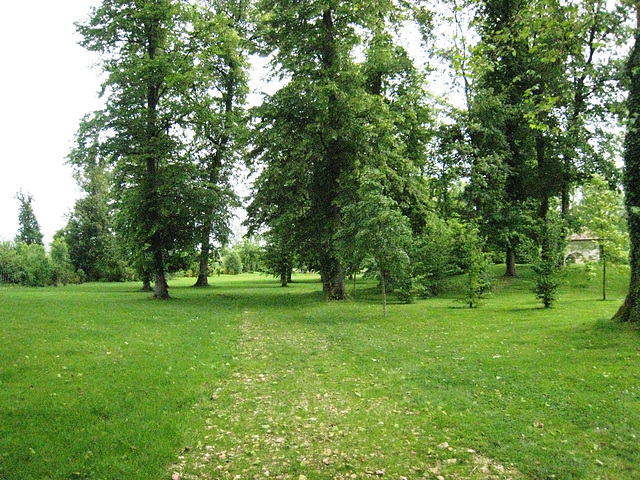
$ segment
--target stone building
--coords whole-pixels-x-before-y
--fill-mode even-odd
[[[565,252],[565,263],[578,263],[597,262],[600,258],[600,250],[598,244],[598,239],[592,232],[584,231],[584,232],[573,234],[568,238],[568,243]]]

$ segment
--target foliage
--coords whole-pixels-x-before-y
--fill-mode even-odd
[[[43,287],[50,284],[52,281],[51,265],[47,256],[43,245],[36,243],[29,244],[20,242],[17,246],[17,253],[19,260],[19,271],[18,275],[19,283],[26,286],[39,287]]]
[[[56,285],[60,284],[65,285],[74,281],[75,280],[74,267],[71,261],[68,248],[65,240],[63,236],[59,234],[54,236],[53,242],[50,247],[50,252],[49,257],[51,265],[52,284]]]
[[[5,241],[0,243],[0,276],[1,274],[0,283],[3,284],[16,284],[20,283],[21,273],[21,267],[19,255],[17,250],[12,242]]]
[[[626,105],[628,112],[624,149],[624,159],[625,163],[624,176],[625,205],[627,214],[630,240],[630,283],[627,297],[614,318],[621,321],[640,322],[640,130],[637,124],[640,114],[640,25],[636,25],[634,44],[627,63],[626,76],[629,83],[629,91]],[[640,6],[635,4],[636,13],[640,15]]]
[[[558,280],[558,269],[557,265],[553,260],[545,259],[540,259],[533,267],[536,274],[536,283],[534,289],[537,298],[542,301],[545,308],[551,308],[558,298],[558,289],[559,285]]]
[[[536,281],[534,291],[538,299],[541,300],[545,308],[551,308],[558,298],[559,279],[560,271],[564,262],[564,254],[566,242],[564,222],[557,211],[552,211],[547,216],[544,222],[539,227],[539,233],[541,246],[538,258],[533,266],[534,271],[536,274]]]
[[[241,257],[239,251],[235,249],[227,250],[227,253],[222,256],[222,261],[223,273],[231,275],[237,275],[243,272],[243,265]]]
[[[445,278],[461,272],[461,258],[459,257],[460,249],[457,245],[462,236],[463,226],[460,222],[454,219],[446,221],[434,214],[426,224],[425,228],[421,234],[415,237],[411,255],[412,269],[416,282],[419,296],[425,298],[439,295],[442,282]]]
[[[123,281],[127,275],[127,263],[125,258],[123,245],[119,244],[115,231],[115,225],[113,219],[113,209],[110,203],[110,198],[108,174],[105,165],[85,163],[81,169],[76,167],[76,178],[85,192],[85,196],[77,200],[62,233],[65,242],[68,248],[68,253],[75,270],[83,272],[85,281]],[[73,154],[79,154],[78,150],[74,150]]]
[[[34,244],[5,242],[0,243],[0,284],[11,284],[35,287],[42,287],[50,285],[65,285],[69,283],[78,283],[80,279],[76,273],[71,263],[66,245],[62,236],[56,233],[48,255],[43,245],[35,243]]]
[[[343,228],[336,234],[345,256],[351,255],[356,258],[372,258],[372,266],[381,284],[384,314],[387,315],[387,288],[392,278],[403,287],[401,291],[405,294],[403,298],[406,302],[406,294],[410,289],[410,279],[408,285],[403,285],[410,276],[410,261],[409,257],[412,235],[409,220],[400,212],[397,204],[384,194],[382,173],[378,170],[366,170],[360,180],[360,186],[358,190],[358,201],[343,208]]]
[[[467,304],[471,308],[478,305],[479,300],[485,299],[492,286],[491,279],[488,270],[488,256],[484,251],[485,242],[481,237],[478,229],[474,224],[464,225],[464,229],[459,240],[461,250],[459,259],[462,267],[462,271],[466,273],[467,279],[463,294],[464,295],[458,299]]]
[[[19,202],[18,227],[18,231],[15,239],[16,243],[24,242],[28,245],[35,244],[43,245],[43,235],[33,209],[33,197],[31,194],[20,191],[16,194],[16,198]]]
[[[245,238],[242,242],[235,246],[238,250],[241,257],[244,272],[249,273],[262,271],[262,263],[263,249],[254,239]]]
[[[611,189],[609,183],[601,175],[596,175],[582,187],[582,198],[576,209],[580,222],[596,239],[600,252],[600,261],[603,271],[603,285],[602,298],[606,301],[606,264],[619,264],[625,262],[628,256],[626,248],[628,244],[628,236],[626,231],[623,196],[619,191]]]

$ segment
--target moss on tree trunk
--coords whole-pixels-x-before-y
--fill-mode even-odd
[[[613,318],[620,321],[629,322],[640,322],[640,127],[639,123],[640,111],[640,4],[636,3],[636,9],[638,17],[638,23],[635,36],[635,43],[630,55],[627,66],[627,72],[630,82],[630,88],[627,101],[629,119],[625,138],[624,151],[625,169],[624,173],[625,203],[628,216],[628,226],[631,246],[630,251],[630,267],[631,273],[629,291],[623,304]]]

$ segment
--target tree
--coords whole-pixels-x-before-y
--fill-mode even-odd
[[[276,94],[267,98],[259,110],[255,157],[264,167],[256,182],[257,193],[250,209],[251,222],[291,233],[295,238],[293,243],[300,259],[320,271],[326,299],[346,299],[345,272],[335,240],[335,234],[342,226],[342,209],[353,203],[359,175],[367,165],[385,170],[387,192],[405,214],[411,213],[411,218],[419,227],[422,204],[420,182],[411,179],[413,154],[420,154],[421,115],[413,115],[420,101],[415,89],[408,55],[392,41],[392,36],[386,31],[389,24],[396,24],[403,17],[395,2],[380,0],[364,3],[360,1],[328,2],[265,0],[258,3],[258,10],[264,12],[259,23],[260,47],[265,55],[272,54],[274,72],[287,82]],[[366,59],[356,62],[357,48],[363,48]]]
[[[62,234],[68,249],[70,259],[76,271],[81,272],[82,278],[91,281],[122,281],[125,277],[126,263],[124,259],[124,249],[118,242],[115,232],[114,212],[111,198],[110,183],[111,175],[107,161],[99,152],[100,148],[99,139],[100,135],[99,122],[87,116],[76,134],[76,143],[68,157],[68,162],[74,169],[74,178],[86,195],[76,201]]]
[[[484,251],[484,241],[480,236],[478,228],[474,225],[465,225],[460,238],[458,240],[460,247],[460,259],[462,270],[467,274],[467,280],[460,300],[468,304],[470,309],[478,305],[478,301],[486,296],[491,287],[491,283],[488,272],[488,260],[487,255]]]
[[[194,155],[197,159],[204,204],[204,215],[198,226],[200,247],[198,277],[195,286],[208,286],[209,255],[213,247],[212,241],[222,245],[227,243],[230,234],[231,208],[241,206],[230,183],[235,158],[240,154],[246,131],[246,116],[242,107],[247,91],[246,58],[249,43],[247,39],[249,2],[245,0],[224,1],[208,0],[198,16],[198,20],[195,25],[202,62],[199,67],[207,72],[197,94],[202,100],[203,105],[195,113],[195,124]]]
[[[564,259],[564,250],[566,243],[566,231],[564,222],[559,213],[556,207],[538,221],[538,231],[537,235],[540,239],[538,257],[534,263],[533,268],[536,275],[536,283],[533,290],[539,300],[541,300],[545,308],[551,308],[557,299],[558,295],[560,269]]]
[[[364,257],[370,257],[373,261],[372,266],[380,282],[383,304],[383,313],[387,315],[387,290],[390,279],[397,278],[410,277],[409,266],[410,266],[409,253],[411,246],[412,234],[408,218],[402,215],[396,203],[383,193],[382,173],[378,170],[368,169],[362,175],[358,192],[358,201],[343,208],[344,226],[338,233],[339,243],[347,255],[353,254]]]
[[[62,232],[57,232],[54,236],[50,251],[50,260],[52,281],[54,285],[66,285],[72,281],[73,277],[74,269],[70,259],[69,252],[65,241]]]
[[[529,124],[522,112],[527,93],[535,86],[535,79],[527,72],[532,70],[528,44],[518,33],[519,29],[518,20],[524,11],[526,2],[506,0],[486,0],[481,3],[478,22],[480,38],[478,45],[474,48],[472,60],[474,79],[470,109],[470,139],[474,148],[468,195],[477,215],[483,219],[483,236],[489,238],[506,253],[506,276],[516,276],[516,250],[521,237],[526,236],[533,214],[529,200],[534,189],[532,183],[536,176],[535,142]]]
[[[292,248],[287,245],[287,239],[285,235],[278,235],[272,228],[265,237],[267,242],[264,248],[262,259],[264,266],[264,271],[273,276],[279,278],[282,287],[287,287],[291,280],[294,257],[292,253]]]
[[[38,244],[43,246],[43,235],[40,230],[40,227],[34,212],[32,204],[33,202],[33,197],[31,194],[20,191],[16,194],[16,198],[19,202],[19,207],[18,222],[19,226],[15,241],[18,243],[22,242],[28,245]]]
[[[94,8],[89,23],[76,25],[82,37],[81,45],[102,55],[102,66],[107,76],[101,91],[106,97],[106,111],[96,117],[100,122],[100,152],[113,167],[114,194],[119,225],[136,262],[143,273],[152,272],[155,282],[154,298],[165,299],[169,297],[165,272],[167,259],[173,253],[194,248],[196,241],[195,225],[202,220],[207,203],[202,201],[198,172],[189,147],[195,128],[197,113],[210,104],[192,93],[201,91],[197,87],[206,83],[206,70],[197,67],[204,62],[199,58],[194,25],[199,11],[192,4],[167,0],[142,0],[134,3],[104,0],[101,6]]]
[[[595,236],[600,252],[600,262],[602,266],[602,301],[606,300],[606,284],[607,264],[620,263],[624,258],[623,251],[626,241],[626,234],[621,223],[624,218],[624,202],[622,194],[618,191],[611,188],[605,178],[597,174],[582,187],[582,198],[577,207],[577,212],[581,223],[589,232]]]
[[[627,101],[628,118],[624,146],[624,156],[625,166],[624,175],[625,203],[628,219],[628,224],[630,240],[630,283],[628,292],[624,302],[613,318],[620,321],[631,322],[640,322],[640,128],[638,124],[640,117],[640,5],[637,1],[634,5],[637,16],[637,21],[634,36],[634,44],[629,56],[626,73],[629,89]]]
[[[319,268],[326,299],[346,299],[345,273],[338,257],[334,236],[340,226],[342,205],[348,204],[350,178],[356,166],[357,127],[362,95],[366,90],[353,57],[355,49],[360,43],[360,30],[368,32],[393,9],[392,2],[383,0],[363,4],[359,1],[340,2],[335,0],[322,3],[305,0],[293,3],[286,0],[261,0],[256,7],[262,13],[259,24],[260,49],[266,55],[272,54],[274,70],[289,82],[274,95],[267,99],[261,111],[262,123],[258,128],[263,138],[258,140],[262,160],[268,165],[262,179],[279,183],[277,187],[267,187],[272,192],[290,185],[297,191],[306,192],[293,206],[278,205],[290,220],[296,220],[295,230],[304,238],[300,244],[302,257]],[[260,179],[259,186],[267,183]]]
[[[229,249],[222,257],[222,263],[223,269],[225,274],[236,275],[240,274],[243,270],[243,266],[242,261],[240,254],[237,249]]]

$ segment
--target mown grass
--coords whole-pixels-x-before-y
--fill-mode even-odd
[[[301,276],[286,290],[271,279],[254,275],[214,279],[215,287],[203,290],[190,289],[188,281],[175,282],[171,292],[175,299],[165,303],[152,302],[133,285],[93,285],[45,290],[0,289],[0,353],[0,478],[44,478],[260,478],[319,479],[330,478],[575,478],[630,479],[640,477],[640,453],[637,448],[640,431],[639,329],[609,321],[624,297],[627,274],[612,275],[608,301],[602,303],[597,280],[588,285],[579,268],[569,269],[556,308],[543,310],[532,294],[530,272],[524,267],[518,280],[501,282],[498,292],[477,309],[465,309],[450,295],[391,307],[385,318],[373,284],[359,285],[356,299],[343,303],[324,303],[316,277]]]
[[[0,478],[14,479],[125,478],[163,478],[177,451],[199,434],[200,417],[195,406],[204,400],[204,385],[214,383],[228,374],[232,351],[238,339],[239,308],[211,291],[201,292],[186,288],[172,289],[177,299],[162,304],[152,301],[133,284],[88,284],[74,287],[38,289],[0,288]]]

